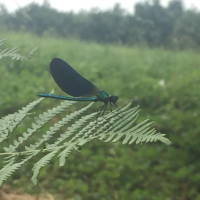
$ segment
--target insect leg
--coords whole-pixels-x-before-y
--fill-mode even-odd
[[[118,109],[117,115],[122,114],[122,119],[124,117],[123,113],[115,103],[112,103],[116,109],[117,111]]]
[[[100,115],[105,106],[105,104],[101,106],[97,109],[99,110],[96,118],[96,123],[98,123],[98,118]]]

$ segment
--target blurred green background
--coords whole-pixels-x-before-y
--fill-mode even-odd
[[[200,140],[198,139],[200,131],[200,68],[199,43],[200,31],[197,25],[200,21],[199,13],[195,11],[181,11],[174,20],[171,32],[165,35],[168,29],[160,17],[169,10],[170,6],[164,9],[155,2],[153,5],[137,4],[144,16],[139,18],[143,23],[145,18],[155,23],[155,28],[147,30],[147,26],[140,26],[140,30],[126,33],[129,29],[120,29],[124,34],[124,42],[119,38],[114,25],[109,30],[114,34],[109,36],[109,31],[105,33],[106,28],[102,25],[102,32],[95,38],[84,38],[80,35],[66,35],[72,29],[64,27],[59,17],[64,13],[59,13],[50,8],[43,6],[37,7],[51,16],[53,11],[57,13],[53,22],[39,15],[29,11],[36,5],[30,5],[29,10],[25,8],[19,9],[15,15],[7,13],[5,9],[1,9],[0,28],[1,26],[0,39],[11,37],[1,48],[11,48],[20,45],[20,53],[27,55],[30,50],[38,46],[40,47],[29,61],[12,61],[8,58],[0,59],[0,117],[16,111],[30,102],[37,99],[37,94],[43,92],[49,92],[54,88],[56,94],[65,95],[54,82],[49,72],[49,64],[54,57],[59,57],[66,61],[85,77],[110,94],[119,95],[118,106],[122,107],[132,100],[135,106],[139,104],[141,109],[140,119],[150,119],[155,121],[154,126],[157,130],[166,134],[173,144],[169,146],[159,143],[124,146],[118,143],[112,144],[96,142],[92,144],[87,144],[80,153],[74,151],[63,168],[58,168],[58,163],[56,159],[52,160],[50,164],[41,171],[39,182],[48,192],[57,195],[57,199],[94,199],[105,200],[109,199],[160,200],[200,200]],[[17,187],[23,186],[28,193],[36,193],[40,189],[30,181],[32,163],[29,163],[11,177],[7,183]],[[41,112],[58,105],[60,101],[51,99],[47,99],[34,109],[35,112]],[[31,118],[25,123],[21,124],[14,134],[19,135],[31,124]],[[91,12],[83,16],[82,20],[94,19],[99,20],[103,16]],[[45,27],[37,22],[31,12],[35,14],[40,22],[49,22]],[[71,18],[76,22],[82,18],[78,15],[72,14]],[[34,28],[26,20],[27,13],[34,24]],[[121,21],[131,16],[116,15]],[[82,28],[83,24],[74,24],[70,27]],[[91,107],[91,112],[96,110],[98,105]],[[107,16],[103,22],[106,23],[111,19]],[[77,108],[83,107],[83,103],[78,103]],[[71,23],[63,19],[66,26]],[[133,32],[141,39],[134,38]],[[111,16],[117,13],[109,11]],[[57,28],[55,24],[59,24],[61,29]],[[168,25],[172,18],[168,18]],[[187,23],[194,28],[189,27]]]

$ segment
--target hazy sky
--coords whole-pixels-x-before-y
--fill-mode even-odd
[[[62,11],[68,11],[72,10],[77,12],[78,11],[82,9],[86,10],[90,10],[93,7],[97,7],[101,9],[107,9],[113,7],[114,4],[118,2],[121,4],[121,7],[131,12],[133,11],[133,5],[138,2],[143,2],[147,0],[95,0],[97,1],[91,0],[49,0],[51,7],[55,8]],[[0,3],[2,3],[7,6],[8,11],[13,11],[16,9],[32,2],[36,2],[40,4],[42,4],[44,0],[0,0]],[[200,0],[183,0],[184,4],[186,8],[195,8],[199,10],[200,10]],[[160,0],[163,6],[167,5],[170,0]]]

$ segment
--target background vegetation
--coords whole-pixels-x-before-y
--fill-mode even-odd
[[[80,153],[72,153],[65,167],[59,168],[56,160],[52,161],[51,165],[42,170],[40,184],[50,193],[57,194],[60,199],[72,198],[77,199],[102,199],[171,200],[200,200],[200,190],[199,186],[200,178],[200,163],[199,159],[200,151],[199,147],[200,119],[200,58],[197,50],[167,50],[162,47],[171,47],[172,37],[165,37],[165,45],[161,38],[157,42],[143,38],[139,40],[130,32],[130,41],[136,40],[136,43],[122,42],[126,44],[137,44],[137,46],[121,46],[119,38],[115,39],[116,27],[112,26],[109,32],[100,34],[104,38],[89,38],[90,42],[82,41],[81,35],[77,35],[78,39],[69,39],[73,35],[62,34],[62,30],[71,31],[70,22],[55,19],[55,23],[63,29],[53,27],[53,21],[49,21],[51,29],[43,24],[28,27],[23,24],[18,32],[12,32],[14,24],[13,20],[24,20],[25,25],[27,19],[23,16],[32,8],[45,10],[53,12],[46,18],[40,18],[39,13],[35,14],[36,10],[27,14],[33,19],[32,13],[39,18],[37,22],[47,21],[54,12],[58,16],[85,19],[82,15],[86,17],[95,16],[91,19],[100,20],[106,13],[102,12],[80,13],[76,15],[72,13],[59,13],[51,8],[32,4],[28,8],[22,8],[14,14],[7,13],[7,18],[0,17],[1,27],[0,38],[10,37],[5,47],[11,47],[21,45],[21,53],[25,54],[37,46],[40,47],[29,61],[11,61],[7,59],[1,59],[0,68],[0,117],[14,112],[31,101],[37,99],[37,94],[41,92],[49,92],[54,88],[57,94],[64,94],[54,82],[49,73],[49,63],[53,57],[60,57],[68,62],[84,76],[91,80],[100,88],[111,94],[115,94],[119,96],[118,104],[120,108],[132,99],[135,105],[141,105],[141,119],[149,118],[155,121],[154,127],[167,135],[174,145],[168,146],[159,143],[150,144],[123,146],[119,144],[103,144],[98,142],[86,145]],[[8,182],[16,187],[24,186],[28,192],[36,193],[37,189],[30,180],[31,172],[27,166],[13,176]],[[184,11],[179,19],[179,26],[188,30],[187,22],[191,26],[198,22],[198,13],[194,11]],[[194,46],[190,46],[191,42],[187,43],[177,43],[179,48],[198,48],[198,26],[192,34],[189,30],[185,36],[195,41]],[[47,99],[38,106],[35,112],[41,112],[48,107],[53,107],[58,104],[57,100]],[[153,8],[157,5],[154,13],[160,8],[166,12],[167,8],[161,8],[156,0],[154,4],[137,4],[141,8]],[[18,137],[22,132],[32,121],[26,120],[14,134]],[[145,30],[146,38],[149,38],[148,33],[155,33],[160,30],[157,25],[151,32]],[[124,19],[135,17],[136,11],[134,16],[122,15],[120,19]],[[179,42],[184,32],[179,30],[180,35],[176,38]],[[196,20],[191,21],[185,16],[193,16]],[[91,35],[95,36],[93,29],[87,29]],[[72,28],[82,28],[73,23]],[[104,23],[108,22],[111,17],[106,17]],[[77,103],[78,108],[82,107],[83,103]],[[155,39],[159,39],[159,33],[157,36],[151,35]],[[153,49],[141,45],[158,47]],[[26,30],[37,34],[24,33]],[[171,33],[178,29],[176,25]],[[105,43],[101,44],[96,43],[91,40]],[[98,104],[92,107],[96,111]],[[114,40],[103,40],[108,37]],[[140,12],[147,15],[148,11]],[[102,30],[108,30],[102,25]],[[124,37],[128,42],[128,35]],[[1,23],[5,19],[9,21]],[[185,22],[181,25],[181,19]],[[163,18],[158,16],[159,21]],[[36,32],[40,28],[41,32]],[[132,33],[136,34],[135,29]]]
[[[21,30],[30,32],[42,36],[48,36],[48,35],[67,38],[79,38],[86,41],[94,41],[102,43],[113,43],[131,45],[142,45],[152,47],[162,47],[174,49],[183,49],[194,48],[199,49],[200,43],[200,30],[199,26],[200,14],[197,10],[185,10],[181,0],[174,0],[170,1],[167,7],[163,7],[158,0],[152,0],[151,3],[137,3],[134,8],[134,14],[128,13],[121,8],[120,4],[116,4],[112,9],[106,11],[102,11],[96,8],[88,12],[83,11],[78,13],[68,12],[59,12],[51,7],[47,0],[45,0],[42,6],[34,3],[19,9],[14,13],[9,13],[4,5],[0,3],[0,30]]]

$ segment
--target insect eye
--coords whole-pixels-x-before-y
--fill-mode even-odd
[[[115,104],[117,102],[118,98],[118,96],[112,96],[112,100]]]

